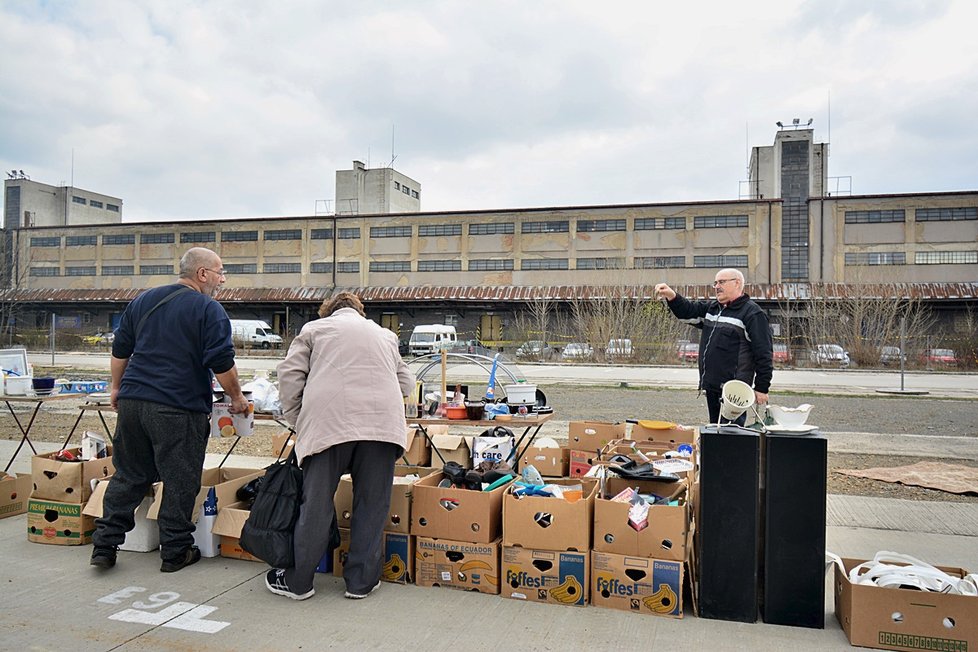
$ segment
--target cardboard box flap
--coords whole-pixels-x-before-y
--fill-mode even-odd
[[[434,446],[440,450],[451,451],[458,450],[463,446],[470,447],[470,437],[455,435],[441,434],[433,435],[429,432]]]
[[[217,535],[235,538],[240,538],[242,529],[250,514],[250,509],[247,508],[247,503],[239,502],[230,504],[224,508],[219,509],[212,528],[212,532]]]
[[[93,491],[89,500],[85,505],[82,514],[98,518],[103,515],[103,501],[105,492],[107,489],[112,477],[98,481]],[[152,485],[146,496],[151,497],[155,504],[163,483],[156,482]],[[139,508],[136,509],[142,509],[142,502]]]
[[[214,488],[217,496],[218,504],[218,514],[223,506],[239,502],[236,495],[237,489],[254,479],[264,475],[265,469],[218,467],[219,468],[203,469],[201,487],[197,496],[192,516],[193,521],[196,522],[210,488]],[[154,502],[148,515],[150,519],[157,519],[160,505],[162,501],[162,493],[165,489],[165,483],[160,488],[160,498]]]

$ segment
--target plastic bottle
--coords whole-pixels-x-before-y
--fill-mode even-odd
[[[194,542],[199,549],[202,557],[216,557],[219,553],[220,536],[213,534],[213,526],[217,516],[217,499],[215,489],[211,487],[201,508],[194,535]]]

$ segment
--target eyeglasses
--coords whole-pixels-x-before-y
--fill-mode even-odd
[[[207,268],[199,268],[205,271],[209,271],[218,274],[219,276],[226,277],[227,274],[225,269],[216,270]]]
[[[715,288],[723,286],[725,283],[737,280],[738,279],[717,279],[717,280],[713,282],[712,286]]]

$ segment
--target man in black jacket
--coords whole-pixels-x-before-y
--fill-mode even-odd
[[[713,286],[716,296],[715,300],[691,301],[679,295],[665,283],[656,284],[655,290],[658,297],[667,300],[669,308],[676,317],[702,330],[699,355],[699,389],[706,392],[710,423],[719,423],[721,389],[724,383],[735,378],[753,386],[757,405],[767,404],[773,371],[772,342],[771,332],[766,314],[744,291],[744,275],[737,269],[722,269],[716,274]],[[746,419],[746,412],[736,421],[742,426]]]

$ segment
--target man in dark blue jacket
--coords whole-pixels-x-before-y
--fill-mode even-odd
[[[665,283],[656,284],[655,290],[658,297],[666,299],[669,307],[675,316],[702,330],[699,354],[699,389],[706,392],[710,423],[719,423],[721,388],[726,381],[738,379],[753,387],[756,404],[762,405],[767,403],[773,372],[773,348],[770,328],[766,313],[744,293],[745,280],[742,273],[735,269],[722,269],[716,274],[713,286],[716,296],[715,300],[691,301],[679,295]],[[746,419],[746,412],[737,420],[742,426]]]
[[[127,306],[116,332],[111,355],[111,404],[118,414],[113,444],[113,462],[116,469],[103,498],[103,516],[97,520],[91,565],[107,570],[115,565],[117,548],[134,525],[134,512],[153,482],[161,479],[164,484],[158,521],[163,572],[174,572],[201,559],[193,540],[192,512],[200,487],[213,399],[212,370],[232,403],[231,412],[242,413],[249,407],[239,385],[228,316],[222,306],[213,298],[226,280],[220,257],[210,249],[194,247],[180,259],[180,276],[176,283],[145,291]]]

